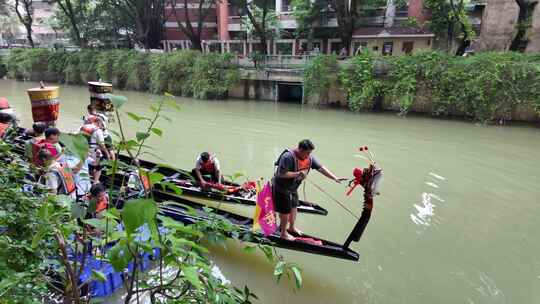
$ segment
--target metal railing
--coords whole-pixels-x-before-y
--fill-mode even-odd
[[[267,69],[299,70],[303,69],[308,62],[317,55],[265,55],[256,61],[256,68]],[[242,57],[237,57],[236,61],[239,66],[246,68],[255,68],[255,61],[251,58]]]

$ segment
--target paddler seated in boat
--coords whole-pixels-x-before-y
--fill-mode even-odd
[[[275,163],[276,169],[272,182],[273,186],[273,198],[275,206],[275,211],[279,213],[281,238],[291,240],[295,239],[291,234],[295,236],[302,236],[302,232],[296,228],[295,223],[297,212],[297,207],[299,203],[298,189],[302,182],[307,176],[311,169],[316,170],[328,178],[338,183],[347,179],[345,178],[338,178],[329,170],[318,162],[311,154],[316,147],[308,138],[299,142],[298,147],[292,151],[288,149],[282,152]]]
[[[91,217],[95,217],[100,218],[101,216],[100,214],[108,208],[109,198],[104,185],[100,183],[93,184],[88,194],[84,197],[83,201],[86,203]]]
[[[55,195],[62,194],[70,196],[75,200],[76,187],[71,169],[66,165],[58,162],[48,149],[44,148],[38,152],[38,157],[46,169],[45,175],[40,176],[39,183],[43,184],[49,193]]]
[[[215,155],[207,152],[202,152],[198,157],[196,161],[195,168],[192,170],[192,174],[196,179],[199,183],[203,189],[208,189],[210,185],[209,182],[220,184],[222,179],[220,172],[220,165],[219,161]]]
[[[26,141],[25,146],[25,155],[27,159],[31,162],[33,162],[34,156],[34,150],[33,148],[35,144],[46,139],[44,133],[47,127],[48,126],[44,123],[40,122],[37,122],[32,125],[32,130],[27,132],[26,133],[27,136],[31,136],[33,137]],[[37,150],[36,153],[38,152]]]

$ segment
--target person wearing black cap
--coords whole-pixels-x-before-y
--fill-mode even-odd
[[[221,181],[220,165],[219,161],[215,155],[208,152],[202,152],[198,157],[196,161],[195,167],[192,171],[193,176],[199,183],[203,189],[207,189],[209,185],[208,186],[208,181],[215,183],[220,183]]]

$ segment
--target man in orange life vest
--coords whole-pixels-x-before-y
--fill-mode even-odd
[[[221,183],[220,165],[219,161],[215,155],[207,152],[202,152],[199,156],[196,161],[195,167],[192,171],[192,173],[199,183],[203,189],[207,189],[209,185],[207,181],[208,180],[214,183]]]
[[[44,165],[47,170],[45,174],[40,178],[40,182],[44,184],[49,193],[54,195],[61,194],[70,196],[75,199],[76,186],[71,171],[67,165],[59,163],[52,155],[49,150],[45,148],[40,150],[38,154],[39,159]]]
[[[326,177],[339,183],[347,179],[337,177],[330,171],[319,163],[310,153],[316,148],[308,138],[299,142],[298,147],[292,151],[288,149],[283,152],[275,163],[277,168],[272,181],[273,187],[273,197],[275,205],[275,211],[279,213],[281,238],[291,240],[295,239],[290,235],[302,236],[302,232],[295,227],[295,222],[297,214],[298,198],[298,189],[301,184],[311,169],[317,170]]]
[[[89,167],[90,173],[93,177],[94,184],[95,183],[99,182],[101,174],[101,167],[100,162],[103,154],[107,160],[114,160],[114,153],[107,148],[105,144],[103,129],[104,125],[102,119],[97,118],[93,123],[87,123],[80,128],[80,133],[86,136],[88,140],[89,146],[89,154],[90,162]]]

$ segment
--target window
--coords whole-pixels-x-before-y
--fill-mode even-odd
[[[281,10],[284,12],[288,12],[292,11],[291,1],[289,0],[282,0],[281,4],[282,4]]]
[[[333,54],[339,54],[340,51],[342,47],[341,44],[342,46],[341,42],[331,42],[330,47],[330,53]]]
[[[374,46],[373,49],[373,51],[377,52],[379,48],[377,47],[379,46]]]
[[[355,55],[359,53],[365,48],[367,48],[368,43],[365,41],[354,41],[353,44],[353,51]]]
[[[219,43],[209,43],[208,48],[209,52],[221,53],[222,51],[222,47],[221,43],[217,42]]]
[[[402,51],[403,53],[408,54],[412,54],[413,49],[414,45],[414,42],[412,41],[405,41],[404,43],[403,41]]]
[[[382,54],[385,55],[392,55],[393,51],[393,42],[384,42],[383,45]]]
[[[293,50],[292,46],[293,46],[292,42],[279,42],[277,43],[276,44],[276,54],[279,55],[293,55]]]
[[[244,44],[242,43],[230,43],[230,52],[234,54],[243,55],[244,53]]]

